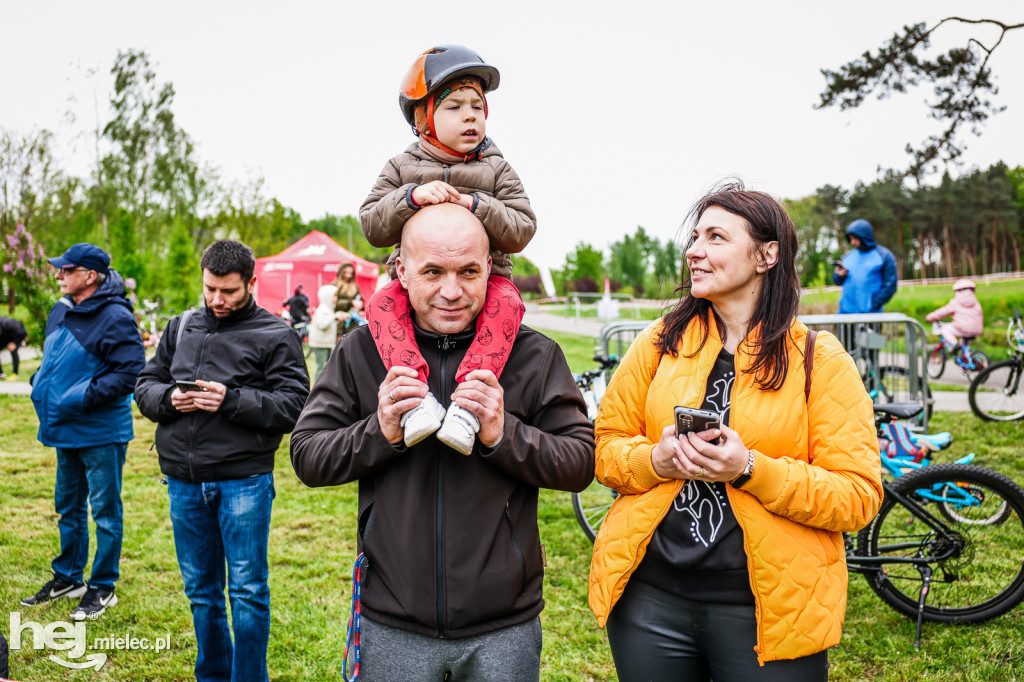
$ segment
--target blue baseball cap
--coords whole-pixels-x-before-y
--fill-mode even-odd
[[[69,248],[62,256],[47,259],[55,268],[63,268],[68,266],[83,267],[105,275],[109,274],[110,259],[107,253],[97,246],[90,243],[78,243]]]

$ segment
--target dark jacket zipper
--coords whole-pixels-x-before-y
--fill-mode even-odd
[[[515,551],[520,563],[522,579],[521,586],[520,595],[524,593],[526,589],[526,576],[527,570],[525,557],[515,535],[513,523],[511,517],[509,500],[506,501],[505,515],[510,534]]]
[[[444,588],[444,549],[443,544],[444,520],[444,466],[445,456],[442,448],[436,447],[438,454],[437,500],[437,521],[436,538],[437,560],[437,614],[439,635],[439,639],[445,639],[446,633],[446,622],[444,614],[445,593]],[[440,375],[439,388],[444,389],[447,382],[447,360],[449,348],[455,344],[449,344],[449,340],[447,335],[437,342],[441,351],[440,364]],[[447,400],[442,400],[442,405],[447,407]],[[444,394],[440,397],[444,399]]]
[[[194,448],[194,438],[195,416],[194,412],[188,415],[189,419],[188,440],[189,440],[188,457],[188,465],[190,482],[195,482],[195,476],[193,468]],[[209,332],[205,333],[202,341],[194,371],[197,375],[204,359],[207,341],[210,336]],[[197,376],[193,376],[193,381],[196,377]]]

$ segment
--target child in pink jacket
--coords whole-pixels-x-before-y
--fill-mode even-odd
[[[930,313],[926,317],[927,322],[937,322],[952,315],[952,322],[941,324],[942,336],[950,346],[956,345],[960,339],[967,337],[974,338],[981,336],[983,329],[983,311],[975,293],[975,283],[967,279],[960,279],[953,284],[954,296],[946,305]]]

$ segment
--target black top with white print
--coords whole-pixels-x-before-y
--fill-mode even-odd
[[[697,601],[737,604],[753,604],[754,600],[750,586],[742,531],[729,504],[725,483],[689,480],[685,484],[665,517],[656,529],[645,556],[634,577],[676,595]],[[706,396],[700,408],[719,412],[723,424],[729,424],[731,391],[735,377],[735,356],[722,349],[708,378]]]

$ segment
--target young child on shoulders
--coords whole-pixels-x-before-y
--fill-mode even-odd
[[[522,251],[536,232],[536,219],[519,177],[486,134],[487,93],[498,88],[499,72],[472,51],[460,45],[437,46],[419,56],[403,81],[398,103],[418,139],[403,152],[388,161],[360,210],[361,226],[369,242],[376,247],[397,246],[388,261],[392,282],[377,291],[366,306],[366,317],[386,368],[399,364],[417,370],[420,381],[427,382],[428,370],[416,344],[408,295],[395,277],[394,266],[405,221],[424,205],[451,202],[462,205],[481,220],[490,239],[492,266],[485,307],[477,322],[477,333],[455,375],[459,383],[474,369],[489,369],[499,377],[525,311],[520,294],[510,281],[512,262],[509,254]],[[480,423],[473,414],[452,402],[446,411],[430,392],[420,406],[403,414],[404,441],[411,446],[435,432],[440,440],[463,454],[471,454]]]
[[[982,335],[984,323],[983,309],[975,294],[975,283],[968,279],[960,279],[953,284],[954,296],[947,304],[930,313],[925,317],[927,322],[938,322],[952,315],[952,321],[941,325],[943,337],[951,348],[955,346],[961,338],[975,338]]]

